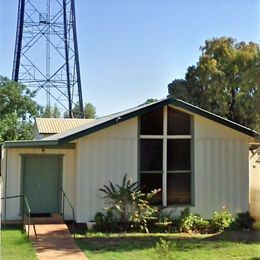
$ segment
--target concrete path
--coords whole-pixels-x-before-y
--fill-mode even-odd
[[[83,252],[79,248],[75,243],[66,225],[62,220],[59,220],[56,216],[55,223],[42,224],[38,222],[44,223],[44,219],[40,218],[31,220],[36,224],[30,226],[30,238],[36,251],[36,256],[37,254],[38,259],[42,260],[51,259],[67,259],[86,260],[87,258]],[[49,219],[47,222],[51,222]]]

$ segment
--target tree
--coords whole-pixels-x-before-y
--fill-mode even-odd
[[[96,112],[96,107],[91,103],[85,103],[84,110],[84,118],[89,119],[95,119],[97,117]],[[73,107],[72,111],[74,119],[75,118],[81,118],[81,114],[80,112],[79,105],[78,103]],[[64,114],[64,118],[68,118],[69,116],[67,112]]]
[[[90,103],[85,103],[84,112],[85,118],[90,119],[94,119],[98,116],[96,114],[96,110],[95,106]]]
[[[47,118],[60,118],[61,114],[59,109],[56,103],[53,107],[51,106],[42,107],[41,110],[40,117]]]
[[[38,107],[37,103],[32,100],[33,95],[25,86],[10,80],[6,77],[0,76],[0,134],[0,142],[3,142],[7,140],[18,140],[33,139],[33,117],[38,114]]]
[[[252,42],[247,43],[243,42],[238,42],[232,38],[221,37],[206,41],[204,46],[200,48],[202,53],[196,65],[188,67],[185,79],[177,79],[168,85],[169,95],[186,101],[209,111],[253,129],[259,129],[260,119],[260,107],[259,103],[260,97],[260,45]]]
[[[150,98],[148,99],[143,103],[140,105],[140,106],[153,103],[157,101],[157,99]]]

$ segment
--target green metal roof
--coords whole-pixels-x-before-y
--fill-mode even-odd
[[[195,106],[191,104],[176,98],[169,97],[153,103],[139,106],[117,113],[106,116],[92,121],[87,124],[78,127],[56,134],[50,136],[41,140],[16,142],[5,142],[4,145],[8,147],[14,147],[37,146],[41,145],[45,146],[62,145],[79,138],[90,134],[108,127],[114,125],[132,118],[160,108],[166,105],[172,105],[183,109],[190,112],[201,116],[221,124],[238,131],[249,136],[254,137],[259,133],[250,129],[234,122]]]

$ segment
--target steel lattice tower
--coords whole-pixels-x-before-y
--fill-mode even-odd
[[[52,106],[55,104],[63,110],[68,111],[69,117],[73,117],[72,109],[74,105],[78,106],[83,118],[83,106],[79,60],[76,28],[75,9],[75,4],[74,0],[19,0],[15,49],[13,66],[12,79],[24,84],[35,93],[37,101],[46,99],[45,105]]]

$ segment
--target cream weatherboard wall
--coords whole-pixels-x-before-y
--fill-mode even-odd
[[[250,138],[246,135],[200,116],[195,116],[194,125],[194,137],[195,149],[194,154],[195,168],[195,204],[194,211],[206,217],[210,218],[215,210],[220,210],[223,205],[234,213],[239,212],[244,212],[249,210],[249,169],[248,158]]]
[[[4,174],[3,179],[5,184],[3,191],[3,196],[12,196],[21,194],[21,184],[22,162],[22,155],[27,155],[31,154],[36,155],[40,154],[45,155],[54,154],[63,155],[62,176],[62,186],[64,190],[67,194],[73,205],[75,204],[75,183],[76,179],[75,162],[75,155],[74,150],[68,149],[44,149],[44,150],[37,148],[8,148],[4,150],[4,154],[5,160],[3,160],[4,164],[3,171]],[[20,203],[19,199],[8,199],[6,202],[6,220],[16,220],[21,218],[20,211]],[[72,219],[72,213],[70,208],[65,203],[65,219]],[[5,209],[3,208],[3,214],[3,218],[5,218]],[[5,207],[5,202],[3,202],[3,207]]]
[[[76,211],[76,222],[84,222],[93,220],[96,212],[104,208],[104,202],[98,189],[109,182],[121,183],[124,174],[131,176],[134,180],[138,180],[138,116],[75,140],[75,150],[65,149],[45,149],[43,153],[42,149],[22,148],[8,148],[7,163],[7,196],[19,194],[21,185],[21,154],[63,154],[63,171],[62,175],[63,187]],[[194,204],[190,209],[206,218],[210,218],[215,210],[220,210],[222,206],[227,206],[233,213],[249,210],[249,180],[248,145],[251,140],[249,136],[198,115],[193,114],[194,167]],[[6,219],[19,219],[19,200],[9,200],[6,209]],[[177,213],[184,207],[172,207],[173,211]],[[67,207],[66,218],[71,218],[71,211]],[[6,183],[6,175],[3,179]]]
[[[77,182],[77,207],[76,214],[78,222],[85,222],[94,219],[95,213],[102,210],[104,207],[104,201],[101,197],[102,193],[97,190],[110,181],[118,184],[122,182],[122,177],[126,174],[136,180],[138,175],[137,151],[138,143],[138,119],[136,117],[87,136],[79,139],[77,143],[77,157],[78,173],[79,171]]]
[[[250,158],[250,212],[253,217],[257,220],[260,220],[260,142],[258,145],[258,149],[250,151],[249,160]]]
[[[251,139],[246,135],[203,117],[193,114],[194,132],[194,204],[191,208],[192,211],[198,213],[207,218],[211,217],[214,211],[220,210],[224,205],[233,212],[249,210],[248,144]],[[82,222],[93,220],[96,212],[101,211],[104,207],[104,201],[101,197],[102,193],[97,190],[110,181],[117,183],[121,183],[123,175],[126,173],[135,180],[138,180],[138,117],[129,120],[87,136],[80,138],[77,142],[77,166],[78,172],[77,187],[77,209],[76,213],[78,222]],[[168,209],[178,214],[183,207],[172,207]]]

